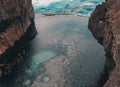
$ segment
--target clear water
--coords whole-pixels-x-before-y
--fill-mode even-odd
[[[39,52],[31,56],[32,58],[32,65],[31,70],[35,71],[33,70],[38,69],[36,68],[40,66],[38,65],[48,60],[50,60],[50,59],[55,57],[56,55],[56,54],[50,51],[43,51]]]
[[[46,14],[77,14],[83,16],[90,16],[94,9],[95,9],[96,5],[100,4],[106,0],[33,0],[33,4],[35,11],[36,12]]]
[[[38,33],[36,37],[31,41],[23,46],[21,47],[23,47],[18,54],[21,54],[19,55],[14,55],[14,59],[17,59],[22,58],[23,60],[20,65],[13,68],[13,72],[9,75],[5,77],[4,78],[0,83],[0,87],[99,87],[99,86],[98,82],[104,70],[105,59],[103,47],[100,45],[98,43],[94,38],[90,32],[87,27],[88,19],[88,18],[81,17],[73,15],[64,15],[48,16],[37,14],[35,18],[36,22],[36,27],[38,31]]]

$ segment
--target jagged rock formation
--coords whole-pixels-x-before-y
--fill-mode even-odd
[[[14,45],[14,43],[20,39],[26,31],[27,29],[33,21],[34,15],[33,9],[32,5],[31,0],[11,0],[13,1],[9,0],[0,0],[0,55],[4,53],[8,48]]]
[[[91,31],[96,39],[98,39],[99,42],[103,45],[106,52],[106,66],[105,66],[107,74],[109,75],[108,79],[105,85],[103,86],[106,87],[120,87],[120,0],[106,0],[102,5],[98,5],[95,10],[91,16],[89,21],[89,25],[88,26]]]
[[[27,34],[28,35],[33,35],[31,34],[35,32],[34,17],[34,13],[31,0],[0,0],[0,70],[1,72],[2,71],[2,67],[8,66],[9,67],[13,66],[15,64],[4,64],[7,63],[7,61],[4,61],[5,63],[3,63],[3,61],[2,55],[6,53],[6,51],[15,45],[15,42],[18,42],[21,38]],[[0,71],[0,75],[0,77],[3,72],[1,73]],[[27,36],[29,37],[31,36]],[[6,68],[8,69],[10,68]],[[6,70],[8,71],[10,70]]]

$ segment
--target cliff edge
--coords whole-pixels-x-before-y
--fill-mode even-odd
[[[89,20],[88,28],[90,29],[94,36],[98,41],[99,43],[103,45],[106,52],[106,62],[105,69],[108,76],[109,76],[107,81],[104,86],[105,87],[120,87],[120,0],[106,0],[105,3],[102,4],[97,6],[95,10],[92,14]]]

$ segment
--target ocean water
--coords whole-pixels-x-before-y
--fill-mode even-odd
[[[35,10],[35,12],[45,14],[77,14],[83,16],[90,16],[94,9],[95,9],[96,5],[100,4],[106,0],[32,0],[33,5]]]

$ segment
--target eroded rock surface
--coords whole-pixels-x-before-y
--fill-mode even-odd
[[[24,36],[31,35],[33,34],[31,33],[35,31],[34,18],[34,13],[31,0],[0,0],[0,72],[4,69],[5,72],[6,70],[6,73],[10,72],[9,69],[14,65],[15,61],[17,62],[17,60],[15,60],[14,63],[11,63],[7,61],[11,61],[6,58],[7,57],[3,58],[2,55],[6,53],[6,51],[15,45],[15,42],[17,42]],[[0,73],[0,77],[3,73],[3,72],[1,73]],[[7,67],[7,71],[6,69]]]
[[[102,45],[103,43],[104,48],[106,52],[106,70],[109,75],[109,77],[105,85],[103,86],[106,87],[120,87],[120,0],[106,0],[102,5],[98,5],[95,10],[91,16],[90,20],[89,21],[89,28],[92,32],[96,39],[98,39],[98,40]]]
[[[17,41],[23,36],[27,29],[33,21],[34,15],[33,9],[32,5],[31,0],[11,0],[13,1],[9,0],[0,0],[0,55],[4,53],[7,49],[14,45],[15,42]]]

